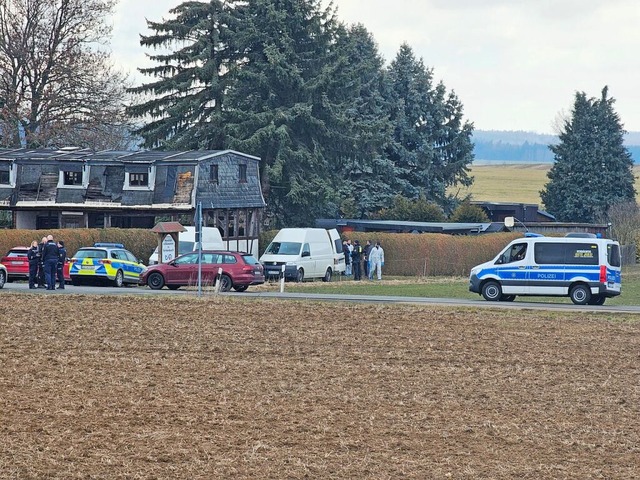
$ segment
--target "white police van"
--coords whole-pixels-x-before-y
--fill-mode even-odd
[[[621,294],[621,259],[619,242],[608,239],[570,235],[563,237],[545,237],[540,235],[527,233],[524,238],[514,240],[492,260],[470,269],[469,290],[482,295],[487,301],[513,301],[517,295],[532,296],[569,296],[573,303],[579,305],[602,305],[607,299]]]

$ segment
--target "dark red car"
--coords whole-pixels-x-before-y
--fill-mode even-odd
[[[27,247],[17,246],[10,249],[5,256],[0,259],[0,262],[6,267],[8,275],[7,281],[11,282],[15,280],[28,280],[29,276],[29,265],[27,256],[29,248]],[[63,271],[65,282],[70,282],[69,269],[69,263],[66,262]]]
[[[29,265],[27,255],[28,247],[17,246],[9,250],[6,255],[1,258],[0,262],[6,267],[8,276],[7,281],[11,282],[15,280],[28,280],[29,276]]]
[[[225,251],[208,251],[202,251],[202,265],[201,269],[202,285],[207,286],[214,286],[220,277],[220,291],[226,292],[232,288],[239,292],[245,291],[250,285],[256,285],[264,283],[265,279],[262,265],[251,254],[239,252]],[[182,286],[196,286],[198,278],[198,252],[191,252],[180,256],[167,263],[149,266],[140,276],[140,285],[147,285],[152,289],[160,289],[166,286],[170,289],[176,289]],[[222,269],[220,276],[218,269]]]

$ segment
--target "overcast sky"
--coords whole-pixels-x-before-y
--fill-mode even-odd
[[[599,96],[603,86],[609,85],[609,95],[616,99],[616,109],[628,131],[640,131],[640,1],[634,0],[335,0],[339,19],[346,23],[362,23],[373,35],[385,60],[390,63],[403,42],[407,42],[449,90],[454,90],[464,105],[466,118],[480,130],[522,130],[543,133],[556,133],[554,125],[560,112],[570,112],[576,90],[583,91],[589,96]],[[147,33],[145,19],[158,20],[168,16],[168,10],[182,2],[178,0],[121,0],[114,18],[112,46],[114,62],[141,82],[134,69],[145,64],[145,51],[139,45],[139,33]]]

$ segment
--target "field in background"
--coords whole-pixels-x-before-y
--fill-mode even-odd
[[[552,164],[508,164],[494,165],[472,165],[471,174],[474,178],[474,183],[469,189],[460,189],[459,194],[460,198],[470,193],[475,201],[533,203],[542,206],[539,193],[548,181],[547,174]],[[640,166],[635,166],[634,171],[636,178],[636,190],[640,192],[640,183],[638,179],[640,172]],[[452,194],[458,190],[451,190]]]

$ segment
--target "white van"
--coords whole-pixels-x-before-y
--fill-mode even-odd
[[[219,230],[214,227],[202,227],[202,250],[226,250],[225,245],[223,241]],[[186,230],[187,231],[179,233],[178,255],[191,252],[197,249],[197,245],[195,239],[195,226],[185,226]],[[149,265],[153,265],[158,263],[158,247],[157,247],[149,258]]]
[[[260,262],[264,268],[266,277],[278,277],[282,272],[282,266],[285,266],[284,279],[293,279],[301,283],[305,278],[321,278],[326,282],[330,281],[334,273],[344,273],[346,268],[341,238],[336,229],[327,230],[320,228],[284,228],[279,231],[260,258]]]
[[[492,260],[470,269],[469,290],[482,295],[487,301],[513,301],[517,295],[542,296],[569,296],[573,303],[579,305],[602,305],[607,299],[621,294],[621,259],[619,242],[608,239],[578,237],[570,234],[566,237],[545,237],[534,234],[526,234],[525,238],[514,240]]]

